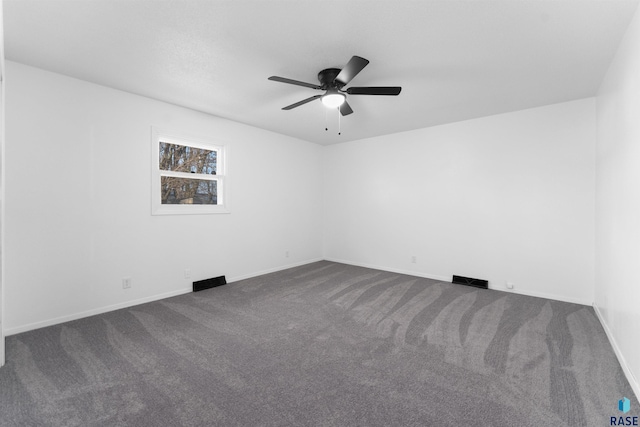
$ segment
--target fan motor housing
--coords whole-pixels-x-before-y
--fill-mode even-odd
[[[326,90],[330,88],[340,88],[345,85],[335,80],[335,79],[341,71],[341,69],[333,68],[329,68],[323,70],[318,73],[318,79],[322,85],[322,89]]]

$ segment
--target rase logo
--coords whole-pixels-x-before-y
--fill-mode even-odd
[[[638,416],[621,416],[617,417],[610,417],[610,426],[638,426]],[[627,397],[622,397],[624,398],[618,401],[618,410],[626,415],[630,410],[630,401]]]

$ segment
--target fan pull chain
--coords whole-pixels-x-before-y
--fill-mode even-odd
[[[340,107],[337,107],[338,119],[338,135],[341,135],[341,118]],[[328,113],[329,109],[325,109],[325,131],[328,131]]]
[[[325,131],[328,131],[328,109],[324,108],[325,112]]]

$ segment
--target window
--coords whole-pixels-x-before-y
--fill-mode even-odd
[[[229,213],[227,186],[225,147],[210,140],[179,135],[152,128],[152,214],[156,215],[169,214],[192,214]]]

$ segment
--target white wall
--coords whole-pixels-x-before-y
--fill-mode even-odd
[[[596,229],[597,265],[596,272],[595,305],[636,395],[640,397],[640,339],[640,282],[639,278],[640,262],[640,12],[636,13],[600,88],[597,99],[597,144]]]
[[[4,232],[4,173],[5,169],[4,162],[5,157],[4,152],[5,143],[4,136],[5,123],[4,118],[5,71],[4,40],[3,19],[3,4],[0,2],[0,367],[4,365],[5,361],[4,318]]]
[[[488,279],[492,288],[505,290],[505,281],[513,281],[516,292],[587,304],[593,303],[594,260],[595,100],[591,98],[577,101],[330,146],[325,149],[324,171],[325,223],[324,254],[327,259],[409,273],[450,281],[452,274]]]
[[[146,300],[188,291],[192,281],[225,274],[231,280],[321,259],[321,159],[320,146],[168,104],[7,61],[6,198],[6,296],[5,331],[10,334]],[[172,216],[150,216],[150,142],[152,125],[193,134],[213,137],[228,145],[232,200],[231,214]],[[123,291],[120,279],[132,276],[133,288]],[[192,279],[184,279],[184,268],[192,269]]]

